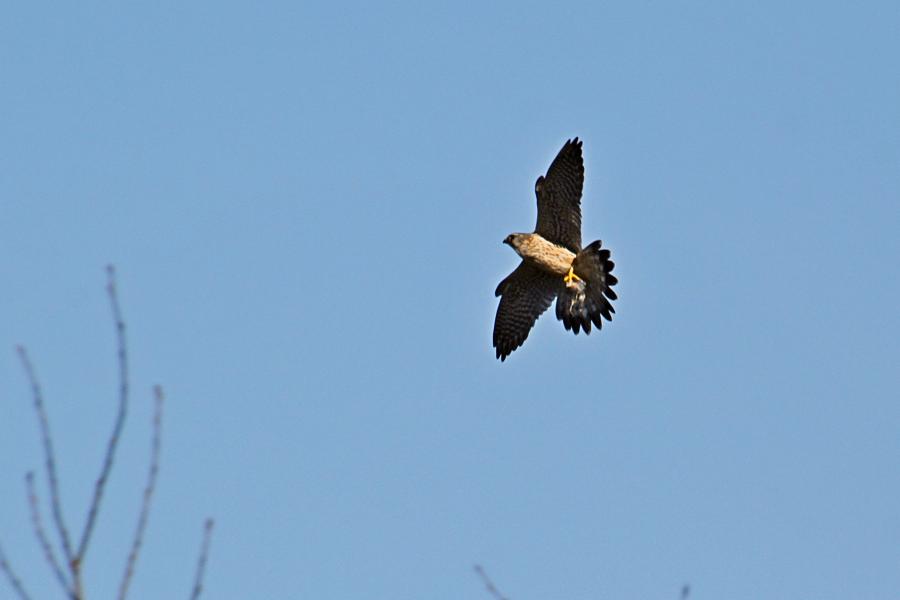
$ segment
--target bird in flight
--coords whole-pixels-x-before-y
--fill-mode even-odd
[[[610,322],[615,309],[610,302],[618,298],[612,288],[618,281],[611,273],[614,267],[609,250],[601,248],[601,241],[595,241],[582,249],[581,242],[581,215],[580,204],[584,179],[582,144],[577,137],[566,142],[544,176],[538,177],[535,186],[537,201],[537,222],[534,233],[512,233],[505,238],[504,243],[510,245],[522,259],[517,268],[498,285],[495,295],[500,297],[493,332],[493,343],[497,357],[502,361],[524,343],[537,318],[556,300],[556,315],[566,329],[578,334],[582,328],[589,335],[592,323],[599,329],[603,318]]]

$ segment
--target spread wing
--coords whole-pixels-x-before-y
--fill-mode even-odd
[[[495,294],[501,298],[496,315],[493,336],[493,344],[496,349],[496,356],[503,361],[512,352],[523,344],[536,320],[551,304],[559,289],[560,278],[543,272],[523,261],[517,268],[498,285]]]
[[[546,175],[538,178],[535,185],[538,209],[537,223],[535,232],[550,241],[563,246],[576,253],[581,250],[581,215],[580,204],[584,179],[584,170],[582,152],[582,142],[577,138],[567,141],[550,166]]]

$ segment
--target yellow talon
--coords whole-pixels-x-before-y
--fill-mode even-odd
[[[570,266],[568,273],[564,278],[564,283],[569,284],[576,282],[580,282],[583,280],[579,276],[574,273],[573,267]]]

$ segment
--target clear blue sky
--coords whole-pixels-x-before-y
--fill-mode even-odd
[[[110,598],[118,582],[144,479],[153,383],[167,389],[162,474],[133,598],[187,597],[204,516],[217,518],[205,598],[487,599],[470,566],[481,562],[511,599],[671,599],[690,581],[694,599],[896,599],[900,593],[900,82],[900,4],[885,2],[460,3],[440,6],[423,3],[15,3],[0,17],[0,343],[9,350],[0,354],[0,541],[38,598],[56,591],[28,527],[21,475],[42,463],[27,387],[12,347],[27,344],[46,388],[70,525],[82,520],[116,404],[114,340],[104,289],[104,264],[116,263],[130,336],[134,397],[123,446],[86,572],[91,597]],[[490,348],[496,284],[518,261],[502,239],[535,223],[533,185],[567,137],[585,140],[584,239],[600,238],[612,249],[620,281],[616,320],[598,335],[573,337],[548,312],[524,346],[501,365]]]

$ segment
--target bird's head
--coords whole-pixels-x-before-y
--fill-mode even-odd
[[[515,233],[511,233],[504,239],[503,243],[508,245],[518,252],[520,246],[524,238],[528,234]]]

